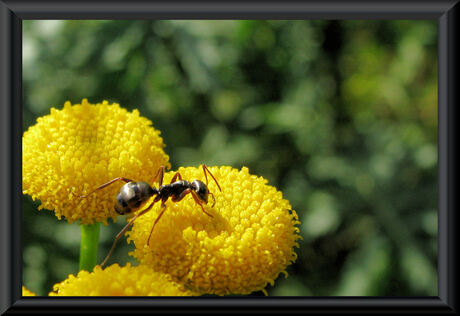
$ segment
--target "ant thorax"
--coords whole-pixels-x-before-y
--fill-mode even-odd
[[[185,191],[190,188],[191,188],[191,183],[186,180],[180,180],[169,184],[163,185],[161,185],[158,189],[158,197],[155,199],[166,201],[168,198],[173,197],[174,199],[178,199],[184,191]]]

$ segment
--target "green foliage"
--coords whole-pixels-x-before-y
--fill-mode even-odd
[[[106,100],[116,102],[129,109],[137,108],[161,131],[174,169],[197,164],[248,166],[251,172],[265,177],[289,199],[301,218],[303,240],[298,250],[299,258],[288,270],[290,277],[281,276],[274,286],[267,289],[270,295],[437,295],[437,29],[435,21],[24,21],[23,73],[24,89],[23,128],[32,125],[37,117],[48,114],[50,106],[61,108],[67,99],[76,104],[86,97],[91,103]],[[49,211],[38,212],[29,197],[25,197],[23,216],[24,283],[33,291],[46,296],[53,284],[78,271],[79,226],[57,221]],[[100,240],[106,248],[100,250],[99,259],[103,258],[125,220],[102,228]],[[132,246],[121,243],[112,257],[122,264],[132,260],[126,255]]]

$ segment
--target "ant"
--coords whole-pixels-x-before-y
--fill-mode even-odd
[[[208,204],[208,195],[212,195],[213,201],[212,208],[215,204],[214,194],[209,191],[207,172],[211,176],[217,185],[220,191],[222,191],[220,186],[215,178],[204,163],[202,166],[203,170],[206,180],[206,184],[199,180],[195,180],[191,182],[182,179],[181,173],[177,172],[173,177],[170,184],[163,185],[164,170],[164,166],[160,167],[153,181],[154,183],[158,179],[158,188],[151,186],[147,183],[141,181],[137,182],[123,177],[118,177],[98,187],[87,194],[79,196],[73,195],[81,199],[85,198],[93,193],[106,187],[120,180],[126,182],[120,190],[116,198],[115,210],[118,214],[123,215],[132,213],[140,209],[152,196],[156,195],[152,203],[146,208],[134,216],[122,230],[118,233],[108,254],[100,266],[104,266],[115,248],[117,242],[135,221],[139,217],[146,213],[153,207],[155,203],[161,200],[161,204],[162,210],[154,222],[147,241],[147,245],[149,245],[149,241],[155,226],[166,210],[166,202],[170,197],[172,202],[180,202],[186,195],[191,194],[194,200],[201,208],[207,216],[214,217],[204,210],[203,204]]]

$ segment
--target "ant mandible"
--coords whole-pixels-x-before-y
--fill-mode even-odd
[[[104,266],[114,250],[118,241],[134,222],[139,217],[146,213],[153,207],[155,203],[161,200],[161,204],[162,210],[155,220],[147,240],[147,245],[149,245],[149,241],[155,226],[166,210],[166,202],[170,197],[172,202],[180,202],[186,195],[191,194],[196,204],[198,204],[207,216],[214,217],[204,210],[203,204],[208,204],[208,195],[211,195],[213,199],[213,208],[215,204],[214,194],[209,191],[207,173],[211,176],[217,185],[220,191],[222,191],[220,186],[215,178],[204,163],[202,165],[203,170],[206,180],[206,184],[199,180],[195,180],[191,182],[182,179],[181,175],[178,171],[173,177],[170,184],[163,185],[164,170],[164,166],[160,167],[153,181],[154,183],[158,179],[158,188],[151,186],[147,183],[141,181],[137,182],[123,177],[118,177],[102,185],[85,195],[77,196],[79,199],[85,198],[91,194],[108,186],[120,180],[126,183],[120,190],[116,198],[115,210],[118,214],[123,215],[132,213],[140,209],[152,196],[156,195],[152,203],[146,208],[134,216],[122,230],[118,233],[108,254],[100,266]]]

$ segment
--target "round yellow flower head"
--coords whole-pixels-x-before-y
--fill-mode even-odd
[[[23,136],[23,193],[31,195],[34,200],[38,198],[41,202],[39,209],[52,209],[60,220],[63,215],[69,223],[80,220],[82,224],[91,224],[95,222],[106,222],[109,217],[115,218],[117,214],[114,210],[115,198],[122,183],[108,187],[98,191],[81,200],[72,194],[83,195],[95,188],[117,177],[123,177],[139,181],[151,182],[157,169],[162,165],[169,168],[169,158],[163,150],[164,144],[159,131],[153,128],[149,120],[140,116],[138,111],[129,112],[115,103],[110,105],[107,101],[92,105],[84,98],[81,103],[72,106],[70,102],[66,102],[62,110],[51,109],[51,113],[37,119],[37,123],[26,131]]]
[[[186,289],[181,285],[171,280],[170,276],[158,272],[154,272],[150,267],[141,265],[137,266],[132,266],[128,263],[125,267],[121,267],[117,264],[112,265],[103,269],[97,265],[92,272],[82,270],[75,276],[71,274],[66,280],[53,286],[54,292],[50,292],[48,296],[192,296],[196,294]]]
[[[22,286],[22,296],[36,296],[36,294],[30,291],[24,286]]]
[[[264,289],[268,283],[272,284],[281,272],[285,272],[286,267],[296,259],[294,246],[298,247],[299,231],[296,225],[300,224],[297,215],[290,205],[274,187],[267,185],[267,179],[249,174],[247,167],[240,170],[229,167],[211,167],[210,170],[223,190],[220,192],[215,182],[208,176],[209,183],[208,188],[215,198],[215,206],[211,195],[204,210],[213,216],[206,215],[190,194],[176,204],[170,200],[166,203],[167,209],[155,227],[147,246],[147,240],[154,222],[161,210],[160,201],[145,215],[138,218],[129,232],[129,241],[133,241],[136,247],[134,251],[130,253],[142,263],[152,266],[154,270],[170,274],[175,279],[195,291],[204,294],[245,294]],[[183,179],[190,181],[197,179],[206,183],[202,168],[190,167],[178,169]],[[175,172],[165,173],[164,183],[169,183]]]

